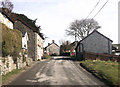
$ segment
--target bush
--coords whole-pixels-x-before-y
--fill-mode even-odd
[[[52,57],[47,54],[43,54],[42,59],[48,59]]]
[[[40,59],[36,60],[39,61],[40,61]]]
[[[3,24],[2,25],[2,56],[5,56],[3,57],[10,55],[14,57],[18,56],[19,52],[21,51],[22,45],[22,33],[19,31],[15,29],[10,29]]]
[[[56,55],[58,54],[54,53],[50,56],[58,56]]]

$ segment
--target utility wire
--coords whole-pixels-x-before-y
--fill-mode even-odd
[[[108,2],[110,0],[107,0],[105,3],[95,15],[92,19],[96,17],[98,14],[105,6]]]
[[[95,9],[98,5],[100,2],[100,0],[99,0],[95,6],[94,7],[86,18],[87,19]]]

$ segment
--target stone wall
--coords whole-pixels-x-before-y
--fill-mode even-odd
[[[6,73],[13,71],[11,70],[16,69],[16,65],[13,60],[14,59],[10,56],[6,56],[8,57],[2,57],[0,64],[2,72],[1,71],[2,75],[8,74]]]
[[[26,60],[24,61],[23,62],[23,58],[22,54],[19,55],[21,56],[17,58],[17,62],[15,64],[12,57],[11,56],[3,57],[1,58],[0,62],[0,66],[2,73],[1,71],[2,75],[8,74],[6,73],[10,72],[15,69],[19,69],[23,68],[27,66],[30,66],[32,63],[32,59],[27,57],[27,55],[25,56]]]
[[[85,52],[84,55],[85,60],[95,60],[100,59],[98,60],[110,61],[108,60],[112,61],[115,61],[120,62],[120,56],[110,54],[96,53],[89,52]]]
[[[20,21],[16,21],[14,24],[14,29],[17,29],[21,31],[22,32],[27,32],[29,40],[28,41],[28,57],[34,59],[32,60],[36,60],[36,46],[35,48],[36,44],[36,35],[34,31],[33,33],[33,30],[26,26],[21,22]]]

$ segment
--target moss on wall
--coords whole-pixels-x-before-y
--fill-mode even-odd
[[[3,24],[2,25],[2,56],[6,56],[10,55],[13,56],[17,56],[21,50],[22,46],[22,33],[18,30],[14,29],[10,29]]]

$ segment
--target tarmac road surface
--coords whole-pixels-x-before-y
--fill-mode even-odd
[[[103,87],[104,84],[105,86],[105,84],[96,78],[90,73],[86,71],[86,70],[79,66],[75,63],[70,58],[64,57],[54,57],[53,59],[49,60],[41,61],[39,62],[34,66],[30,69],[23,73],[18,77],[7,85],[84,85],[88,86],[86,85],[91,85],[91,87],[95,86],[99,86]]]

